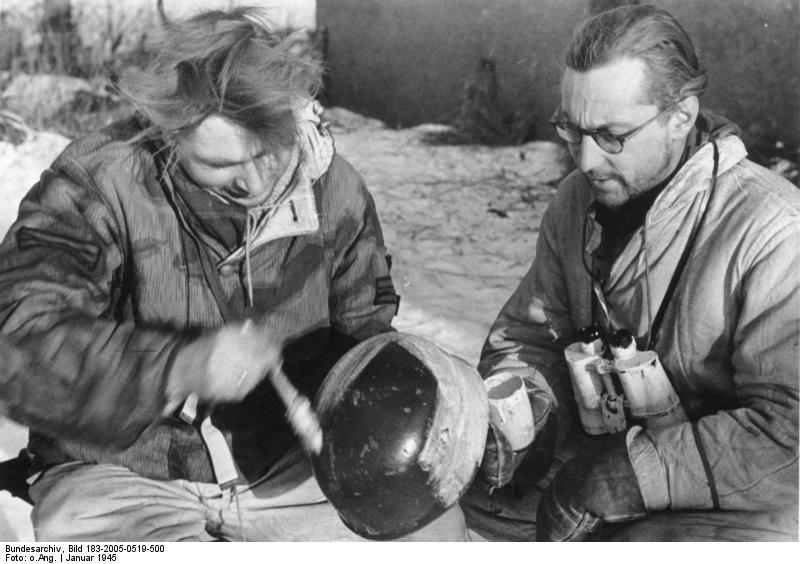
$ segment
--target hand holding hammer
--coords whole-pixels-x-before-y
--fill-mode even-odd
[[[300,440],[304,449],[311,454],[318,454],[322,447],[322,433],[318,420],[309,400],[296,389],[282,370],[282,347],[273,337],[269,329],[255,325],[252,321],[248,320],[239,326],[226,326],[217,331],[212,337],[199,340],[188,347],[184,357],[198,355],[195,359],[182,360],[184,365],[195,365],[193,370],[186,366],[176,374],[181,375],[178,383],[171,383],[173,390],[168,390],[168,397],[174,398],[164,411],[168,413],[175,410],[185,397],[188,406],[195,405],[200,400],[209,403],[234,403],[242,400],[267,376],[287,409],[286,414],[287,419]],[[207,360],[198,367],[196,361],[204,356]]]

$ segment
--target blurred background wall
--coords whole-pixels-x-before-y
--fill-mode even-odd
[[[589,14],[610,6],[636,0],[165,0],[167,12],[176,17],[203,8],[248,4],[264,6],[279,28],[316,29],[308,41],[314,51],[321,51],[330,70],[323,102],[338,105],[381,120],[397,128],[425,122],[449,123],[477,133],[475,141],[513,143],[553,137],[547,122],[558,103],[563,54],[574,27]],[[751,151],[780,141],[796,149],[800,144],[800,8],[798,0],[651,0],[670,11],[686,26],[710,75],[710,87],[703,104],[741,124]],[[155,0],[0,0],[0,91],[19,73],[68,75],[88,79],[116,79],[125,68],[144,59],[143,42],[155,25]],[[497,131],[510,123],[512,131]],[[9,104],[8,109],[25,113]]]
[[[558,104],[563,55],[574,27],[589,13],[615,1],[581,0],[318,0],[317,25],[324,38],[329,69],[327,103],[343,106],[399,127],[452,120],[465,94],[465,86],[481,80],[494,80],[501,111],[529,115],[534,137],[552,138],[547,121]],[[688,31],[710,76],[710,87],[702,103],[739,123],[750,143],[773,143],[778,140],[797,146],[800,142],[800,6],[795,0],[655,0],[651,2],[670,11]]]
[[[72,139],[129,114],[130,108],[116,93],[114,86],[129,69],[146,64],[150,57],[146,40],[160,25],[156,12],[157,0],[0,0],[0,113],[0,136],[0,140],[10,137],[8,111],[35,129],[56,131]],[[223,8],[241,5],[254,5],[263,9],[278,33],[289,37],[296,51],[318,56],[320,51],[315,48],[316,0],[165,0],[165,10],[170,18],[184,17],[203,9]],[[21,141],[18,135],[13,140]]]

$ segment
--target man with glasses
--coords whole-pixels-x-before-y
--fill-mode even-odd
[[[561,104],[551,120],[556,132],[566,143],[578,169],[562,182],[541,226],[534,263],[493,324],[485,344],[480,367],[484,378],[509,371],[525,374],[549,397],[550,434],[558,434],[555,460],[549,475],[515,497],[497,489],[487,506],[498,518],[535,519],[537,540],[797,540],[798,458],[798,370],[800,359],[800,193],[791,183],[749,161],[735,125],[698,109],[707,81],[687,34],[669,13],[650,6],[625,6],[596,15],[579,26],[568,50],[561,90]],[[564,352],[586,327],[595,327],[605,342],[619,329],[631,331],[639,349],[656,352],[687,418],[661,427],[633,418],[626,402],[622,428],[583,428]],[[473,503],[468,522],[487,517]],[[533,449],[552,438],[542,431],[535,439]]]

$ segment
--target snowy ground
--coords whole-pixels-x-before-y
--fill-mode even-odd
[[[43,132],[36,133],[24,144],[15,146],[0,140],[0,212],[0,235],[4,235],[10,225],[16,217],[19,201],[38,178],[40,174],[67,143],[67,139],[56,134]],[[0,493],[0,541],[23,541],[34,540],[28,517],[30,506],[4,491]],[[25,444],[27,440],[27,432],[25,428],[0,417],[0,461],[14,457]]]
[[[423,139],[441,127],[430,125],[404,130],[386,129],[381,123],[337,108],[326,113],[336,140],[337,150],[361,172],[375,198],[387,245],[393,257],[393,276],[397,290],[402,296],[399,315],[394,323],[398,329],[428,337],[446,349],[474,363],[492,320],[532,261],[540,218],[553,192],[552,186],[564,175],[568,161],[562,147],[542,141],[516,147],[495,148],[480,146],[431,146]],[[15,217],[19,200],[68,140],[53,134],[40,133],[18,148],[0,141],[0,234],[4,234]],[[0,541],[32,540],[28,506],[4,492],[0,494]],[[25,443],[26,429],[0,418],[0,461],[14,456]]]
[[[499,148],[480,146],[430,146],[422,139],[442,126],[428,125],[406,130],[385,129],[380,123],[338,109],[328,113],[338,150],[363,174],[375,200],[389,251],[393,258],[393,278],[401,298],[400,313],[394,324],[398,329],[427,336],[448,350],[471,361],[476,361],[489,325],[531,262],[541,216],[553,193],[552,185],[564,175],[567,158],[559,144],[535,142],[522,146]]]

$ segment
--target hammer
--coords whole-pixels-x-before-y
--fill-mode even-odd
[[[323,437],[321,426],[308,398],[298,392],[280,366],[269,372],[269,379],[287,409],[286,417],[294,431],[300,440],[303,447],[309,454],[319,455],[322,449]]]

